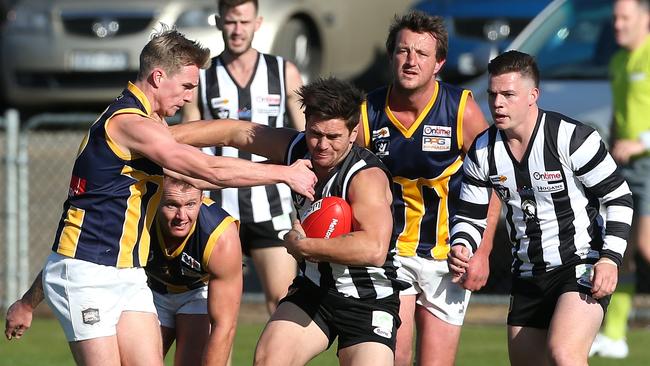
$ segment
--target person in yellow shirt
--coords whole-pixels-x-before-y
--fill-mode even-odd
[[[592,345],[590,355],[597,355],[610,358],[625,358],[630,353],[625,339],[628,317],[632,304],[632,296],[635,291],[648,292],[650,288],[645,279],[650,278],[650,99],[650,0],[615,0],[613,8],[613,23],[616,40],[621,49],[615,54],[610,62],[610,75],[613,98],[614,115],[611,135],[612,141],[611,154],[619,165],[633,193],[635,217],[633,226],[632,247],[636,248],[635,263],[636,285],[621,283],[618,290],[613,296],[605,319],[603,328]]]

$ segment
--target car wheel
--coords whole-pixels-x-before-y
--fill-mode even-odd
[[[297,66],[305,83],[316,78],[320,74],[321,62],[321,45],[320,40],[313,26],[302,20],[297,18],[293,18],[286,23],[278,33],[278,38],[274,41],[273,53],[282,56],[291,61]]]

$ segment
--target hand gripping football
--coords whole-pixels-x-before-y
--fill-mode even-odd
[[[341,197],[326,197],[314,202],[309,209],[304,214],[302,220],[302,225],[307,237],[314,238],[332,238],[350,232],[352,228],[352,213],[349,204]]]

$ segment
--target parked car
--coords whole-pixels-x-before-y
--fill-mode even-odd
[[[161,23],[176,26],[180,31],[210,47],[215,55],[222,51],[223,45],[221,34],[215,27],[216,0],[20,0],[8,14],[7,25],[2,39],[3,81],[2,89],[11,105],[25,107],[86,103],[103,104],[111,100],[136,73],[139,53],[154,29],[159,29]],[[263,25],[256,35],[254,45],[258,50],[282,55],[295,62],[306,80],[321,74],[351,79],[371,67],[382,50],[389,23],[395,13],[400,13],[407,9],[411,1],[375,0],[330,0],[261,0],[259,12],[264,18]],[[372,8],[372,16],[359,16],[367,13]]]
[[[515,37],[551,0],[493,0],[489,1],[481,0],[424,0],[415,4],[413,8],[434,15],[439,15],[445,19],[449,35],[449,50],[446,64],[441,72],[441,78],[451,82],[463,82],[479,75],[486,70],[487,62],[507,46]]]
[[[541,77],[541,91],[538,105],[544,109],[554,110],[593,126],[607,139],[612,116],[612,104],[611,93],[608,77],[608,63],[617,48],[612,27],[612,0],[556,0],[534,19],[508,47],[533,55],[539,66]],[[487,73],[468,85],[485,114],[489,116],[486,91],[487,85]]]

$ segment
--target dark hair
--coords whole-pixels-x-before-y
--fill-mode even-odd
[[[218,9],[219,15],[223,16],[229,9],[236,7],[249,2],[253,3],[254,6],[257,13],[258,7],[258,0],[217,0],[218,5]]]
[[[448,34],[442,17],[429,15],[420,11],[412,11],[402,16],[395,15],[393,22],[390,27],[388,36],[386,42],[386,49],[388,54],[391,55],[395,52],[397,33],[403,29],[408,29],[417,33],[430,33],[436,40],[436,60],[441,61],[446,59],[448,50]]]
[[[145,80],[154,68],[159,67],[163,69],[167,74],[173,75],[180,71],[183,66],[195,65],[200,68],[207,68],[210,63],[210,50],[201,46],[199,43],[188,39],[182,34],[175,29],[170,29],[163,25],[163,30],[153,35],[151,40],[147,43],[141,52],[140,57],[140,66],[137,80]]]
[[[540,73],[534,57],[528,54],[518,51],[512,50],[503,53],[491,60],[488,66],[488,73],[493,76],[513,72],[517,72],[521,74],[521,76],[529,78],[534,81],[535,87],[539,87]]]
[[[333,77],[320,78],[308,84],[303,86],[298,91],[307,121],[312,117],[322,120],[335,119],[341,119],[345,120],[347,129],[351,131],[359,124],[360,106],[365,98],[365,94],[348,82],[337,79]]]

